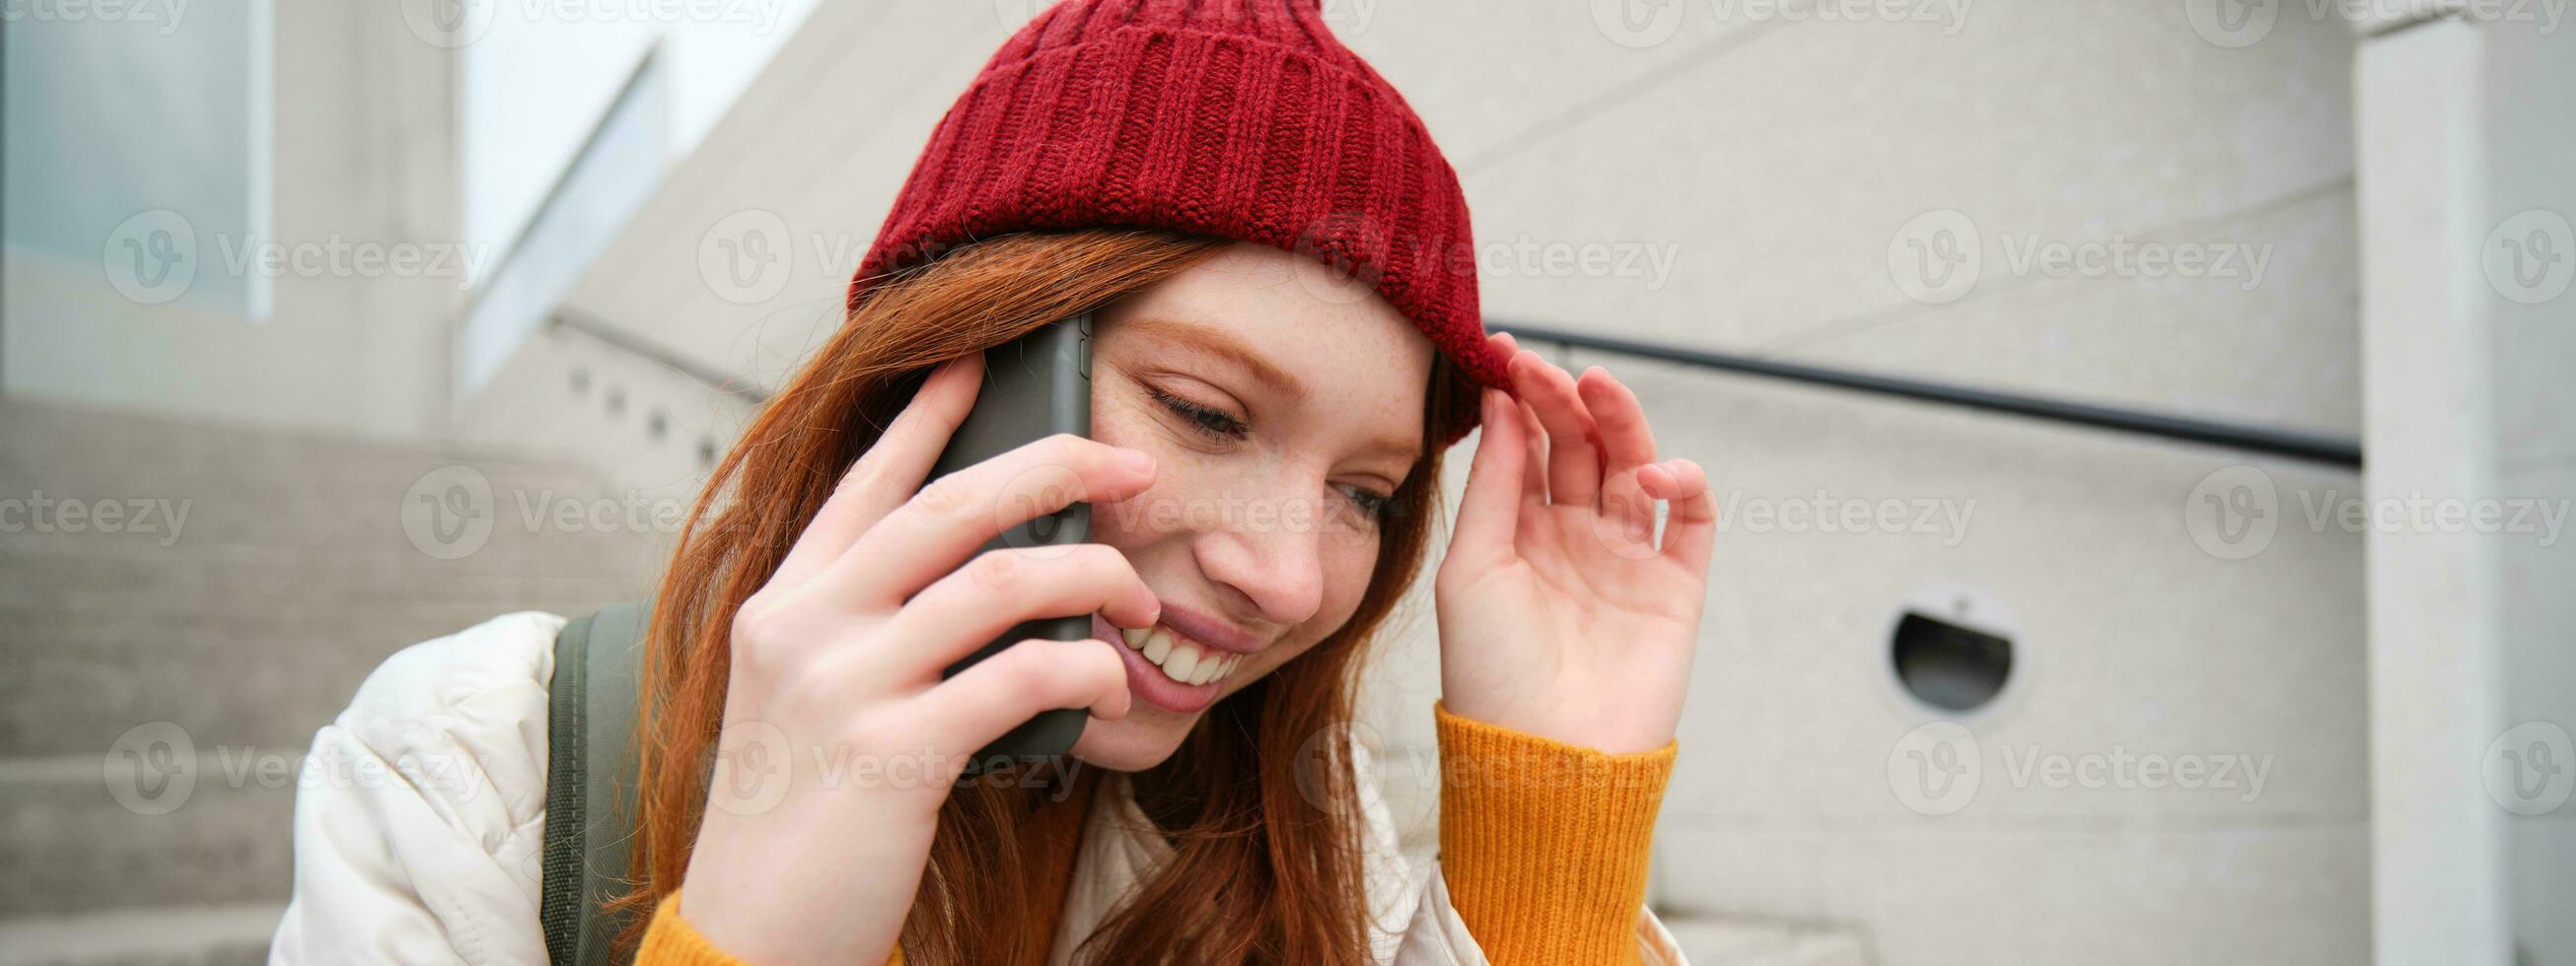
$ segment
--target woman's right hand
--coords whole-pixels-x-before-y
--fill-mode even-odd
[[[1096,640],[1025,640],[943,682],[942,670],[1026,619],[1099,613],[1122,628],[1151,626],[1160,604],[1120,552],[1097,544],[976,552],[1005,528],[1074,503],[1124,500],[1150,486],[1156,470],[1149,455],[1065,434],[1041,440],[921,486],[976,396],[983,369],[980,353],[941,365],[882,437],[848,472],[769,581],[743,604],[732,623],[730,676],[723,725],[706,808],[683,883],[680,913],[701,935],[736,958],[767,963],[877,963],[888,959],[919,886],[941,806],[971,754],[1048,708],[1087,707],[1099,719],[1123,718],[1132,701],[1116,646]]]

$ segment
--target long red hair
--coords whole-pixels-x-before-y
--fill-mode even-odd
[[[638,737],[643,756],[630,889],[609,904],[635,918],[624,939],[631,949],[652,906],[681,885],[704,807],[710,757],[718,736],[730,665],[729,629],[739,605],[767,581],[843,475],[913,395],[931,367],[1148,288],[1230,244],[1224,239],[1147,228],[1011,234],[980,241],[876,284],[836,334],[756,416],[702,490],[660,586],[646,641]],[[1083,940],[1077,962],[1358,964],[1368,961],[1358,795],[1346,750],[1314,738],[1347,733],[1367,644],[1418,572],[1432,531],[1442,448],[1430,432],[1475,398],[1456,368],[1436,357],[1426,399],[1424,454],[1394,495],[1373,575],[1354,617],[1315,647],[1209,709],[1170,759],[1132,776],[1138,804],[1176,849]],[[943,805],[921,888],[901,934],[908,963],[1041,963],[1052,940],[1036,924],[1051,919],[1017,849],[1016,829],[1045,797],[1020,783],[975,781],[957,789]]]

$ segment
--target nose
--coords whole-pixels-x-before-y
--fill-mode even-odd
[[[1254,512],[1198,535],[1194,548],[1201,570],[1213,581],[1235,592],[1264,622],[1290,627],[1313,618],[1321,608],[1324,582],[1319,545],[1329,524],[1315,518],[1316,513],[1298,514],[1283,511],[1275,513]]]

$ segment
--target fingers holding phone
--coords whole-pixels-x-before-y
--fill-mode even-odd
[[[1122,717],[1133,703],[1117,644],[1090,639],[1091,614],[1121,626],[1151,626],[1160,604],[1121,553],[1099,544],[1028,540],[1029,526],[1091,501],[1127,499],[1153,484],[1152,459],[1068,433],[1051,433],[942,472],[961,457],[955,433],[979,407],[982,362],[963,360],[941,366],[867,454],[852,467],[763,587],[746,600],[734,619],[722,749],[756,734],[790,765],[785,787],[742,787],[758,768],[744,756],[719,753],[685,882],[682,913],[714,943],[748,959],[881,961],[894,943],[926,863],[939,809],[971,754],[1053,715]],[[1087,514],[1046,534],[1060,541],[1087,536]],[[756,808],[725,807],[718,799],[757,792]],[[1073,620],[1080,633],[1029,634],[1027,627],[1062,628]]]

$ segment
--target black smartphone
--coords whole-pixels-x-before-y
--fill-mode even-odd
[[[933,468],[932,480],[1059,432],[1088,436],[1091,429],[1091,317],[1086,313],[1052,323],[1014,341],[987,350],[982,384],[973,406]],[[1016,760],[1050,759],[1067,754],[1086,726],[1086,708],[1048,710],[1008,732],[978,752],[966,773],[977,774]],[[1008,529],[977,551],[1079,544],[1090,539],[1089,504],[1076,501],[1058,511],[1036,517]],[[1023,639],[1076,640],[1091,637],[1091,615],[1087,613],[1025,621],[944,670],[945,679]]]

